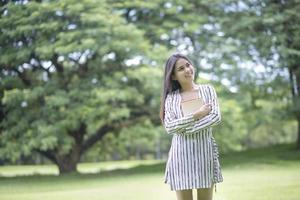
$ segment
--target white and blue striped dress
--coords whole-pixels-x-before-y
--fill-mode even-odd
[[[177,90],[167,95],[165,103],[165,110],[164,125],[167,133],[173,135],[171,147],[166,165],[165,178],[165,183],[170,184],[171,190],[181,190],[201,188],[210,188],[212,185],[223,181],[219,159],[218,147],[212,134],[212,126],[213,126],[221,122],[221,115],[216,93],[214,87],[208,83],[199,85],[199,97],[202,98],[205,103],[212,103],[212,111],[207,115],[199,120],[195,120],[192,114],[184,117],[181,108],[181,96],[179,90]]]

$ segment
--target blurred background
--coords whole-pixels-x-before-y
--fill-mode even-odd
[[[253,199],[272,199],[299,200],[300,194],[296,189],[300,187],[300,96],[300,27],[299,18],[300,2],[296,0],[210,0],[154,0],[150,1],[130,0],[61,0],[15,1],[1,0],[0,21],[0,165],[0,199],[54,199],[81,199],[87,196],[91,199],[153,199],[155,194],[157,199],[176,199],[163,182],[164,167],[172,137],[167,134],[160,123],[159,110],[164,65],[167,58],[173,53],[178,52],[189,56],[196,68],[196,82],[200,84],[210,83],[216,88],[222,115],[222,123],[214,128],[214,134],[220,149],[224,180],[215,196],[216,200]]]

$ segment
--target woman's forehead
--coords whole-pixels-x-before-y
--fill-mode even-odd
[[[189,62],[187,60],[183,58],[179,58],[176,63],[175,66],[175,67],[179,67],[184,65]]]

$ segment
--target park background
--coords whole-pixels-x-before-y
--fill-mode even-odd
[[[224,182],[218,185],[215,200],[300,200],[300,167],[300,47],[299,0],[267,0],[182,0],[122,1],[115,0],[9,1],[0,1],[1,10],[0,59],[0,200],[15,199],[103,199],[107,200],[124,199],[175,199],[175,193],[169,191],[169,187],[163,183],[164,167],[172,137],[167,134],[160,123],[159,110],[163,70],[166,59],[173,53],[178,52],[188,55],[196,68],[196,82],[200,84],[210,83],[216,88],[222,115],[222,123],[214,128],[214,135],[219,146],[221,165],[223,169]]]

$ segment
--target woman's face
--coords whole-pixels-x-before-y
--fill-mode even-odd
[[[173,72],[172,79],[178,81],[180,85],[193,82],[194,78],[194,68],[191,63],[190,63],[186,60],[182,58],[179,58],[176,63],[174,67]]]

